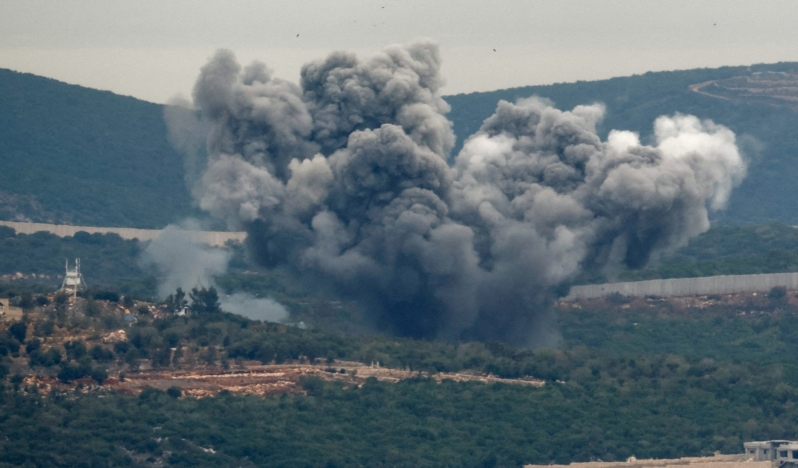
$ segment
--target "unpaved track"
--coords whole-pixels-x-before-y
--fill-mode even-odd
[[[299,393],[304,391],[299,383],[303,377],[316,376],[328,381],[340,381],[349,387],[362,385],[367,379],[373,377],[380,381],[395,383],[407,379],[418,377],[431,378],[439,382],[445,380],[482,382],[487,384],[498,383],[539,387],[545,385],[545,381],[534,379],[503,379],[492,375],[463,373],[424,373],[373,366],[351,362],[335,362],[329,366],[304,364],[261,365],[250,362],[240,368],[227,370],[216,368],[197,368],[190,370],[167,370],[128,372],[123,381],[118,376],[111,376],[101,387],[88,378],[65,384],[53,377],[41,376],[28,376],[25,381],[25,385],[37,385],[41,391],[47,392],[52,389],[70,390],[81,384],[85,391],[114,390],[123,393],[137,394],[149,386],[164,391],[171,387],[179,387],[186,396],[201,398],[215,395],[222,391],[233,393],[264,396],[287,393]]]

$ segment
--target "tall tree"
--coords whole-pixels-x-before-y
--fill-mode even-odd
[[[189,294],[192,302],[191,309],[196,313],[214,313],[222,311],[217,291],[214,286],[207,289],[203,287],[202,289],[193,288]]]

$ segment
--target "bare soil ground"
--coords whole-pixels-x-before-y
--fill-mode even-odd
[[[528,378],[504,379],[489,374],[473,373],[430,373],[383,367],[348,361],[336,361],[329,363],[292,362],[280,364],[263,364],[258,361],[243,361],[222,365],[221,360],[211,366],[199,363],[198,351],[185,350],[186,355],[179,366],[153,369],[148,359],[141,359],[134,370],[116,361],[107,363],[109,378],[101,385],[89,377],[63,383],[56,377],[57,368],[29,368],[24,346],[18,356],[12,358],[12,372],[24,375],[23,386],[36,386],[41,393],[56,390],[87,392],[113,390],[122,393],[137,394],[148,387],[166,390],[171,387],[179,387],[184,395],[198,398],[215,395],[223,391],[237,394],[268,395],[305,392],[300,382],[303,377],[315,376],[328,381],[340,381],[347,387],[360,386],[369,378],[395,383],[405,379],[418,378],[430,378],[440,382],[444,380],[482,382],[487,384],[500,383],[538,387],[545,385],[545,381]],[[43,348],[56,347],[66,356],[65,343],[83,341],[87,348],[98,345],[111,349],[114,343],[128,340],[124,327],[113,332],[66,326],[55,326],[51,335],[41,338]],[[55,314],[53,304],[26,314],[31,332],[48,316]],[[106,301],[96,301],[102,316],[120,319],[126,311],[122,306]],[[79,298],[70,301],[66,309],[67,323],[71,319],[80,320],[86,300]],[[147,306],[152,317],[163,313],[149,303],[138,303],[136,307]],[[0,330],[9,325],[0,323]]]
[[[218,368],[200,367],[188,370],[167,370],[128,372],[122,380],[119,375],[111,376],[101,387],[88,377],[65,384],[51,375],[28,375],[23,384],[37,386],[40,392],[48,392],[54,389],[91,391],[114,390],[121,393],[137,394],[149,386],[164,391],[171,387],[179,387],[184,395],[199,398],[215,395],[222,391],[238,394],[246,394],[264,396],[287,393],[304,393],[300,381],[303,377],[316,376],[328,381],[340,381],[349,387],[362,385],[368,378],[375,378],[380,381],[396,383],[402,380],[420,377],[433,379],[439,382],[449,380],[461,382],[472,381],[487,383],[500,383],[538,387],[545,385],[545,381],[533,379],[503,379],[492,375],[473,373],[427,373],[365,365],[361,363],[338,361],[330,365],[295,364],[263,365],[256,362],[245,362],[239,368],[226,370]]]

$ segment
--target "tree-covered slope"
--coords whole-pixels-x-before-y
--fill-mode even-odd
[[[91,225],[157,228],[184,217],[190,210],[190,197],[184,183],[182,157],[169,145],[162,106],[115,94],[67,84],[41,77],[0,69],[0,218]]]
[[[191,213],[191,199],[184,182],[181,157],[169,144],[161,105],[26,74],[0,69],[0,218],[116,226],[161,227]],[[719,98],[691,91],[690,85],[766,71],[798,72],[797,63],[653,73],[605,80],[518,88],[482,93],[462,94],[446,98],[453,108],[449,115],[458,138],[457,152],[465,137],[477,131],[483,120],[491,114],[500,99],[510,100],[535,95],[550,99],[559,107],[568,109],[583,103],[603,102],[608,110],[600,130],[605,134],[613,128],[639,131],[645,140],[650,137],[653,121],[660,115],[681,112],[708,118],[734,129],[751,159],[749,176],[733,196],[728,210],[717,217],[725,223],[758,223],[770,221],[798,224],[798,205],[789,202],[796,194],[798,143],[798,111],[786,105],[773,105],[773,101],[725,95],[711,86],[706,89]]]
[[[483,120],[492,114],[498,101],[502,99],[510,101],[534,95],[550,99],[560,108],[570,109],[577,105],[601,102],[606,106],[606,116],[599,129],[604,136],[612,129],[623,129],[639,132],[644,141],[650,141],[654,121],[658,116],[677,112],[695,115],[703,119],[711,119],[732,129],[750,159],[749,176],[733,194],[728,209],[717,218],[726,223],[757,223],[771,221],[780,221],[789,224],[798,224],[798,205],[791,202],[798,194],[795,182],[798,178],[798,111],[786,105],[773,105],[762,100],[745,98],[727,99],[700,94],[691,90],[689,86],[713,80],[725,80],[740,75],[751,76],[766,71],[795,73],[798,69],[797,63],[780,63],[771,65],[649,73],[642,75],[598,81],[515,88],[491,92],[455,95],[446,98],[452,107],[449,117],[454,123],[459,148],[464,138],[478,130]]]

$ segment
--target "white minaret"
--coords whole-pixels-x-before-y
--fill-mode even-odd
[[[80,260],[79,258],[75,260],[75,268],[72,270],[69,269],[68,260],[66,260],[66,272],[62,286],[60,290],[75,297],[79,289],[83,289],[85,286],[85,282],[80,271]]]

